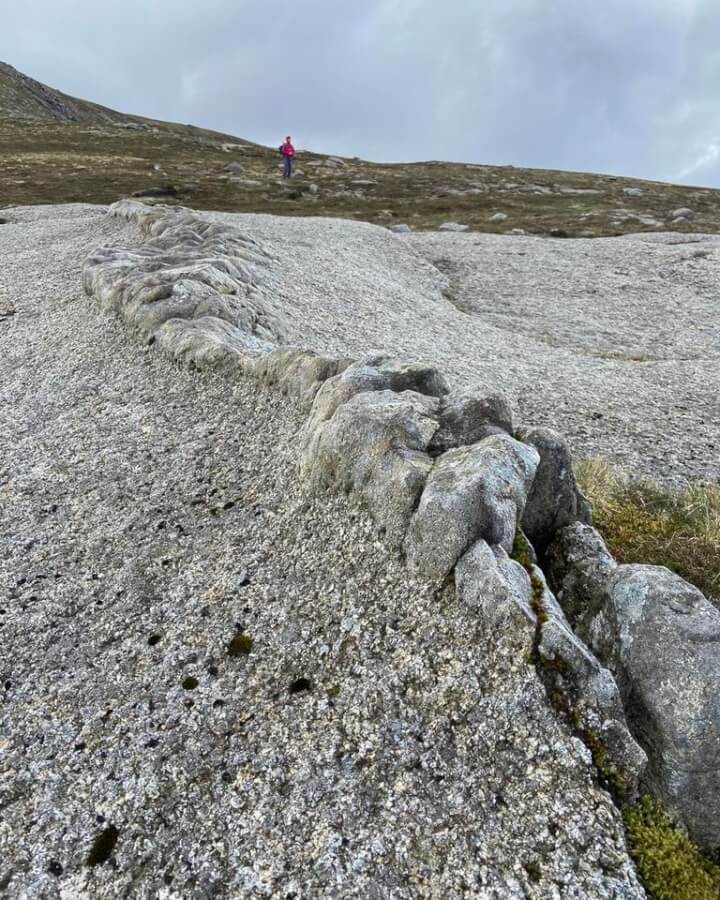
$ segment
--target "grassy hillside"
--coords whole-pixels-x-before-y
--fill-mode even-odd
[[[203,129],[128,116],[60,94],[0,63],[0,208],[20,204],[79,202],[107,203],[145,189],[168,189],[172,202],[205,209],[351,217],[386,225],[403,222],[416,229],[433,228],[451,219],[479,231],[505,232],[517,227],[532,233],[565,236],[596,236],[668,229],[720,232],[720,191],[588,174],[433,162],[389,165],[300,152],[296,177],[289,184],[280,178],[278,151]],[[672,211],[687,206],[695,213],[690,223],[672,224]],[[625,188],[641,188],[641,196],[626,196]],[[500,221],[490,221],[498,212],[508,217]]]

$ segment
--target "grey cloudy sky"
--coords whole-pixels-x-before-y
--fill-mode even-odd
[[[289,132],[300,147],[379,160],[441,159],[581,170],[720,186],[720,2],[711,0],[351,0],[27,0],[2,17],[0,59],[63,91],[129,112],[205,126],[275,146]]]

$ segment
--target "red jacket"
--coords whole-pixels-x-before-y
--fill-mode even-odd
[[[284,142],[281,148],[283,155],[287,157],[295,157],[295,149],[291,142]]]

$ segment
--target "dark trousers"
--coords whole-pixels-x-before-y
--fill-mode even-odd
[[[283,177],[289,178],[292,177],[293,158],[289,156],[284,156],[284,164]]]

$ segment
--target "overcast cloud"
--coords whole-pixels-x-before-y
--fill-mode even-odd
[[[2,16],[0,59],[68,93],[128,112],[205,126],[275,146],[289,132],[299,147],[386,161],[440,159],[605,172],[639,177],[720,186],[720,3],[716,0],[360,0],[104,0],[28,0]]]

